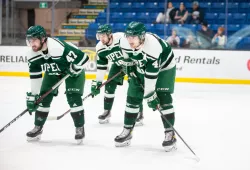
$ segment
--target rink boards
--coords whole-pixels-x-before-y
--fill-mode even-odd
[[[176,82],[204,83],[229,84],[250,84],[250,51],[233,51],[211,50],[190,50],[174,49],[175,58],[177,65],[177,69]],[[27,77],[29,76],[27,63],[28,59],[26,52],[29,47],[17,46],[0,46],[0,76],[10,76]],[[90,59],[86,65],[85,69],[87,74],[86,75],[86,79],[94,79],[96,71],[96,57],[95,48],[87,47],[89,48],[80,48],[89,55]]]

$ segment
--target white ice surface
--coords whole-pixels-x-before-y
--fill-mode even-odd
[[[161,145],[164,138],[164,131],[160,117],[160,115],[157,111],[153,112],[144,102],[145,125],[134,129],[131,146],[124,148],[117,148],[113,145],[115,136],[121,133],[123,126],[123,122],[126,94],[127,85],[126,81],[124,86],[117,89],[116,97],[112,112],[111,123],[104,125],[99,125],[97,117],[103,110],[103,92],[94,99],[90,98],[84,103],[85,111],[85,118],[86,122],[85,127],[86,137],[83,145],[76,145],[74,138],[75,129],[70,114],[57,121],[47,121],[45,125],[41,141],[34,143],[27,143],[25,133],[33,128],[33,121],[34,117],[26,114],[11,125],[0,134],[0,170],[98,170],[102,169],[115,170],[132,170],[136,169],[147,170],[194,170],[250,170],[250,86],[238,85],[215,85],[199,84],[177,83],[174,98],[174,104],[176,112],[176,121],[175,128],[184,139],[201,159],[199,163],[196,162],[193,155],[178,137],[178,148],[175,152],[165,153]],[[26,91],[29,91],[29,78],[4,77],[0,77],[0,129],[4,126],[25,109],[25,103]],[[58,98],[54,98],[51,111],[50,116],[54,116],[59,115],[69,109],[64,92],[64,85],[61,86]],[[85,83],[85,91],[84,96],[90,92],[90,80]]]

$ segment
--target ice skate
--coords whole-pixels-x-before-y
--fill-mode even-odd
[[[176,144],[177,140],[176,139],[175,134],[173,130],[168,130],[166,131],[165,132],[165,138],[162,144],[162,147],[163,145],[165,151],[168,152],[173,151],[177,149]]]
[[[129,146],[131,142],[132,136],[132,132],[133,128],[124,128],[121,134],[116,137],[115,140],[115,145],[116,147],[120,147]]]
[[[143,112],[139,112],[138,115],[138,117],[137,117],[135,126],[142,126],[143,124],[143,118],[144,120]]]
[[[75,141],[76,139],[78,146],[80,143],[81,145],[85,136],[84,126],[80,127],[76,127],[76,128]]]
[[[105,110],[103,114],[101,116],[100,114],[98,118],[99,120],[100,125],[101,124],[105,124],[109,123],[109,120],[111,116],[111,111],[109,110]]]
[[[30,141],[28,142],[33,141],[39,141],[41,139],[41,135],[43,131],[43,127],[41,126],[35,126],[31,131],[27,132],[26,137],[27,135],[27,141]]]

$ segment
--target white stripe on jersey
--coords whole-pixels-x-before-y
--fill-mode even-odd
[[[173,68],[174,66],[175,68],[176,63],[175,65],[175,60],[173,63],[174,58],[169,65],[165,68],[160,70],[160,72],[167,70],[169,70]]]
[[[154,76],[158,75],[159,72],[151,73],[153,72],[147,72],[145,71],[146,76],[147,75]]]
[[[82,66],[84,61],[85,61],[87,57],[88,57],[86,53],[84,53],[84,55],[81,61],[76,65],[81,66]]]
[[[115,96],[115,94],[110,94],[106,93],[105,92],[104,97],[110,98],[114,98]]]
[[[174,108],[172,108],[170,109],[160,111],[164,114],[163,115],[171,114],[174,113]]]
[[[162,42],[166,45],[164,46],[168,47],[168,45],[165,40],[162,40]]]
[[[173,53],[172,49],[168,56],[166,61],[163,62],[160,67],[164,66],[169,59],[170,57]]]
[[[125,111],[131,113],[138,113],[139,112],[139,108],[131,108],[126,106]]]
[[[42,74],[42,70],[41,72],[30,72],[30,75],[38,75]]]
[[[107,65],[103,65],[97,64],[97,67],[107,67],[109,65],[105,64]]]
[[[49,112],[50,111],[50,107],[43,107],[39,106],[37,110],[41,112]]]
[[[29,59],[29,62],[32,62],[42,58],[44,57],[42,56],[38,57],[36,57]]]
[[[74,107],[70,109],[71,113],[74,112],[78,112],[83,110],[83,106],[77,106],[79,107]]]

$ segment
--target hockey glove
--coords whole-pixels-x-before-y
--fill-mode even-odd
[[[127,74],[128,76],[132,76],[131,72],[132,73],[136,72],[136,65],[134,65],[134,62],[130,59],[124,59],[123,62],[123,72]]]
[[[97,96],[99,93],[100,95],[100,87],[102,84],[102,82],[98,82],[95,80],[92,81],[91,89],[92,97]]]
[[[145,96],[144,99],[148,100],[147,101],[148,106],[154,110],[154,112],[157,108],[158,109],[160,102],[158,97],[155,91],[153,92],[152,92]]]
[[[26,98],[26,102],[27,108],[30,114],[35,111],[37,111],[35,110],[39,107],[38,106],[36,103],[37,99],[38,101],[39,95],[34,95],[30,92],[27,92],[26,95],[27,95]]]
[[[79,69],[75,67],[75,65],[71,63],[69,68],[67,72],[69,74],[70,74],[71,77],[76,77],[80,75],[82,73],[83,69]]]

